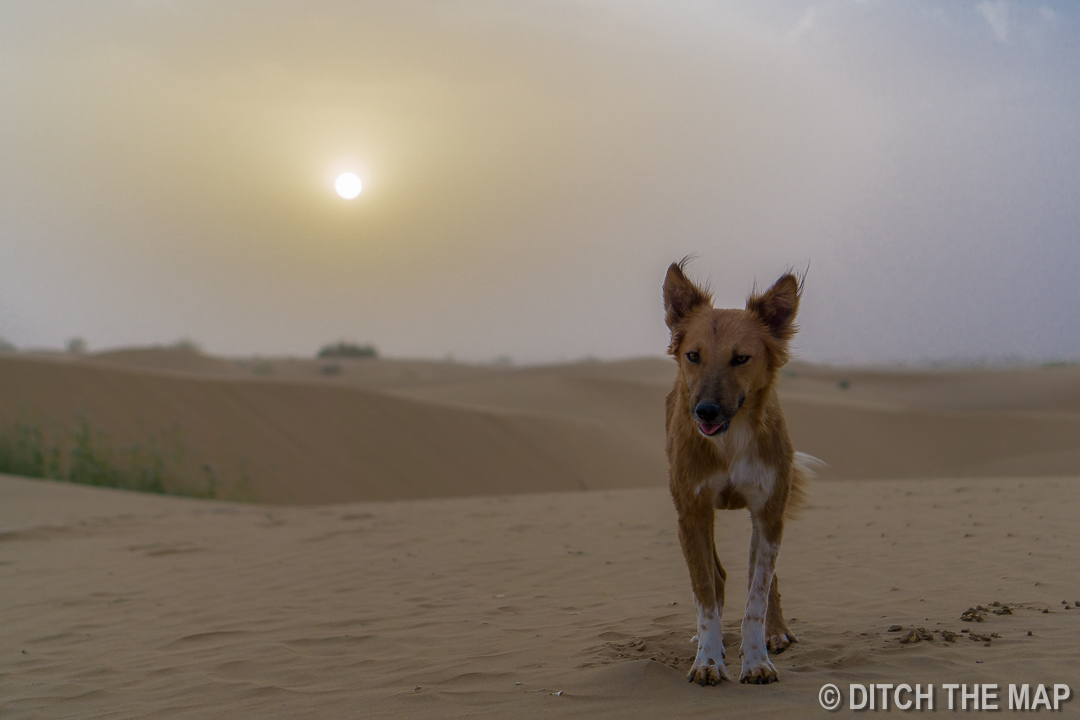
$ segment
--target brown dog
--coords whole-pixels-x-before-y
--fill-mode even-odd
[[[664,304],[671,337],[668,352],[678,361],[678,377],[667,399],[667,450],[670,466],[670,488],[678,515],[679,535],[697,605],[698,651],[687,679],[706,685],[728,679],[721,625],[726,576],[714,545],[715,509],[749,508],[752,520],[748,596],[742,627],[742,683],[769,683],[778,679],[768,651],[779,653],[798,640],[785,623],[774,568],[781,541],[785,515],[798,505],[815,458],[794,452],[775,387],[779,369],[788,361],[788,343],[798,329],[795,320],[803,286],[793,274],[786,274],[764,293],[752,293],[744,309],[714,309],[709,293],[685,277],[685,260],[669,267],[664,285]]]

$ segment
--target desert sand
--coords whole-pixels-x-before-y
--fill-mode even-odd
[[[793,363],[784,374],[782,396],[797,448],[827,461],[799,521],[789,522],[778,568],[785,609],[801,641],[775,659],[781,682],[768,686],[692,687],[684,678],[693,654],[694,608],[665,483],[662,406],[674,369],[664,358],[520,368],[416,361],[229,360],[170,350],[132,350],[78,358],[0,355],[0,424],[29,419],[58,427],[79,413],[119,444],[148,428],[173,428],[194,463],[245,470],[246,483],[225,487],[224,501],[180,498],[0,476],[0,717],[588,717],[824,716],[817,693],[824,683],[935,683],[937,708],[946,702],[941,683],[1069,683],[1080,692],[1080,555],[1080,367],[913,371],[829,368]],[[730,577],[725,625],[730,667],[736,672],[750,523],[744,512],[725,512],[718,517],[717,546]],[[899,642],[919,627],[928,640]],[[960,619],[972,607],[980,621]]]

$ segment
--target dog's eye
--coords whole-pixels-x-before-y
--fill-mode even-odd
[[[689,362],[696,364],[700,362],[700,357],[699,353],[695,351],[690,352],[686,353],[686,357]]]
[[[735,355],[732,361],[732,365],[741,365],[745,364],[750,360],[750,356],[744,355]]]

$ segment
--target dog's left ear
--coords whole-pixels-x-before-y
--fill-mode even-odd
[[[797,313],[803,285],[793,273],[787,273],[781,277],[764,293],[751,295],[746,302],[746,310],[755,313],[769,329],[771,334],[779,340],[786,342],[797,332],[798,327],[794,321]]]

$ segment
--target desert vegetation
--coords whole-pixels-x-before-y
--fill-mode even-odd
[[[216,468],[191,456],[184,445],[178,428],[141,432],[135,441],[123,444],[114,443],[106,433],[97,429],[86,416],[79,416],[67,427],[51,426],[22,419],[0,430],[0,473],[136,491],[189,497],[251,500],[246,473],[240,468],[224,480]]]
[[[317,353],[317,358],[378,358],[378,352],[373,344],[367,343],[362,345],[342,340],[336,343],[325,345]]]

